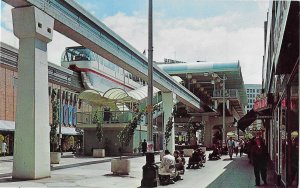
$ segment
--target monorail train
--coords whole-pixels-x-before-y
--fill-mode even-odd
[[[122,68],[116,65],[104,58],[95,53],[89,49],[82,46],[77,46],[75,47],[67,47],[62,55],[61,61],[61,65],[74,71],[80,72],[83,80],[84,86],[87,89],[93,89],[103,93],[108,90],[112,88],[121,88],[127,91],[133,90],[141,87],[146,85],[145,81],[133,75]]]

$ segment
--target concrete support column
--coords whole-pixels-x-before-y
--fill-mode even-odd
[[[169,119],[170,118],[173,111],[173,107],[175,103],[174,102],[176,96],[174,93],[170,92],[166,93],[162,93],[162,98],[164,114],[163,122],[164,128],[163,127],[164,133],[166,129],[166,125]],[[168,143],[168,147],[166,149],[165,147],[165,143],[164,146],[164,150],[167,149],[171,152],[173,152],[175,149],[175,131],[174,122],[173,124],[173,128],[171,133],[170,140]],[[174,121],[174,116],[173,118],[173,123]],[[164,138],[164,144],[165,142],[166,142]]]
[[[50,129],[49,122],[49,108],[48,85],[48,72],[47,49],[47,43],[52,41],[54,20],[49,16],[40,10],[34,7],[25,7],[21,8],[15,8],[12,10],[13,20],[13,29],[14,33],[19,39],[19,56],[18,69],[17,96],[16,127],[14,141],[14,151],[13,172],[12,177],[19,179],[38,179],[50,176],[50,150],[49,133]]]

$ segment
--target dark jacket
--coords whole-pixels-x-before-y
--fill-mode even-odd
[[[268,162],[268,158],[269,159],[267,150],[266,146],[262,145],[260,148],[256,145],[255,144],[252,148],[252,152],[251,150],[253,165],[255,166],[266,167]]]
[[[147,150],[147,142],[142,142],[142,152],[146,152]]]

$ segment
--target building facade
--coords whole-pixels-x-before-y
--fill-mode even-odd
[[[254,102],[256,99],[261,93],[261,86],[262,88],[261,84],[245,84],[245,87],[248,100],[247,108],[247,112],[249,112],[253,107]]]
[[[259,98],[262,93],[261,94],[262,89],[262,85],[260,84],[245,84],[245,87],[247,95],[248,101],[247,108],[247,112],[248,112],[254,108],[254,102]],[[258,133],[259,134],[261,134],[262,128],[262,122],[260,119],[256,119],[249,127],[249,131],[251,131],[254,135]]]
[[[62,137],[61,143],[63,151],[71,150],[77,139],[82,139],[82,135],[76,131],[77,120],[76,115],[76,111],[88,110],[89,106],[81,103],[78,99],[78,94],[83,88],[79,74],[62,67],[49,63],[48,66],[48,75],[49,81],[48,85],[49,89],[49,119],[52,124],[52,106],[50,100],[50,96],[53,91],[60,95],[60,116],[61,131]],[[0,142],[5,141],[8,147],[8,153],[12,155],[13,151],[14,136],[16,113],[16,94],[18,78],[18,49],[15,48],[4,43],[1,43],[1,47],[0,54],[1,58],[0,67],[0,137],[3,138]]]
[[[263,123],[266,128],[266,140],[271,159],[275,169],[274,173],[277,178],[277,183],[287,187],[298,187],[299,163],[299,102],[299,14],[299,1],[271,1],[267,18],[265,25],[265,48],[263,62],[263,78],[262,82],[263,94],[267,97],[267,101],[263,107],[268,107],[272,117],[271,119],[264,119]]]

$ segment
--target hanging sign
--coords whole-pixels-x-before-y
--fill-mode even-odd
[[[268,107],[267,100],[267,98],[263,98],[259,99],[255,101],[253,107],[254,111],[258,111],[264,109]]]
[[[154,152],[154,145],[153,141],[147,141],[147,152]]]

